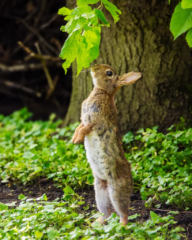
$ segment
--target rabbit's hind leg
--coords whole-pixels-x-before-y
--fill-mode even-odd
[[[100,212],[104,214],[104,215],[101,216],[95,221],[98,222],[101,224],[106,224],[106,221],[105,221],[111,214],[111,207],[112,207],[109,196],[107,182],[106,180],[102,180],[96,176],[95,177],[94,187],[95,189],[95,195],[96,199],[97,207]]]
[[[109,191],[109,194],[111,202],[115,210],[120,216],[120,223],[123,223],[121,224],[126,225],[128,222],[128,213],[130,205],[130,198],[132,190],[132,185],[131,181],[125,181],[121,179],[122,180],[117,180],[110,183],[108,187]]]

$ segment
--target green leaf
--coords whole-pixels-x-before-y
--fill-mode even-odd
[[[186,36],[186,40],[190,48],[191,46],[192,48],[192,29],[190,29],[187,34]]]
[[[65,32],[68,32],[70,34],[78,30],[83,28],[86,25],[88,25],[88,23],[87,19],[86,19],[82,17],[81,17],[77,19],[73,19],[69,20],[70,21],[66,24],[65,28]]]
[[[63,190],[65,194],[74,194],[74,191],[67,185]]]
[[[18,199],[22,200],[26,199],[26,196],[22,194],[21,193],[18,197]]]
[[[101,0],[77,0],[77,5],[80,6],[88,4],[94,4],[100,1]]]
[[[7,210],[8,210],[8,206],[7,206],[4,204],[0,202],[0,211]]]
[[[65,26],[61,26],[60,31],[66,32],[65,31]]]
[[[101,39],[100,34],[100,27],[88,27],[86,31],[84,33],[82,37],[81,43],[81,47],[79,49],[77,60],[77,75],[79,74],[83,67],[86,68],[90,65],[91,62],[97,58],[99,54],[99,50],[100,40]]]
[[[80,73],[84,66],[85,69],[86,68],[88,67],[90,62],[88,58],[87,44],[86,40],[84,36],[81,36],[79,43],[79,49],[77,59],[77,76]]]
[[[190,0],[182,0],[181,5],[181,6],[183,9],[192,8],[192,1]]]
[[[98,18],[105,24],[108,26],[110,26],[109,22],[106,20],[105,16],[101,10],[97,9],[95,9],[95,13]]]
[[[179,3],[176,7],[174,12],[172,16],[170,27],[170,29],[172,33],[174,36],[174,40],[183,33],[190,29],[192,26],[192,9],[182,9],[181,7],[181,3]]]
[[[90,12],[91,13],[93,13],[92,8],[90,6],[86,5],[83,5],[85,6],[75,8],[70,16],[73,18],[78,19],[76,18],[82,17],[87,18],[91,18]]]
[[[159,218],[159,216],[155,213],[152,211],[150,211],[150,216],[153,222],[156,222]]]
[[[56,239],[57,236],[59,236],[59,232],[56,230],[52,228],[48,230],[48,236],[50,240],[52,240]]]
[[[118,20],[119,22],[119,14],[121,14],[121,11],[113,4],[107,0],[102,0],[103,4],[104,2],[105,7],[111,14],[114,19],[115,24]]]
[[[43,232],[36,231],[35,233],[35,237],[38,239],[42,237],[43,236]]]
[[[59,15],[64,15],[62,16],[70,15],[71,14],[71,10],[65,7],[61,8],[60,8],[58,12]]]
[[[132,215],[128,217],[128,220],[132,220],[137,218],[141,216],[142,215],[135,213],[137,214]]]
[[[76,58],[78,56],[79,46],[79,40],[81,35],[81,30],[79,30],[69,35],[69,36],[65,42],[65,43],[61,50],[60,56],[63,60],[67,59],[66,60],[62,65],[65,71],[65,75],[67,73],[67,69]]]
[[[47,201],[47,197],[45,193],[40,197],[38,199],[43,201]]]

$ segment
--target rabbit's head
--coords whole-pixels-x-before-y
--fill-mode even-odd
[[[115,71],[111,66],[104,64],[98,64],[91,67],[91,73],[93,81],[94,86],[107,92],[108,94],[113,95],[121,86],[126,85],[132,84],[134,83],[142,77],[142,74],[139,72],[133,72],[127,73],[121,76],[118,76]]]

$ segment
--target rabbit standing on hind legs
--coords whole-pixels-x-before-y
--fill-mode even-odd
[[[142,77],[141,72],[133,72],[127,73],[121,76],[118,76],[113,68],[108,65],[102,64],[91,66],[91,72],[94,88],[90,95],[83,103],[81,117],[82,123],[77,128],[72,139],[72,143],[79,143],[84,141],[87,158],[91,166],[95,180],[94,184],[97,206],[100,212],[104,214],[97,219],[99,223],[104,224],[106,219],[110,216],[111,212],[110,212],[111,204],[120,216],[120,222],[125,225],[128,221],[128,211],[130,204],[130,198],[132,191],[132,179],[130,163],[125,158],[118,126],[117,112],[114,100],[114,95],[121,86],[132,84]]]

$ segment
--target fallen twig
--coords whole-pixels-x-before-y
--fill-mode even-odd
[[[156,209],[151,209],[152,211],[156,211],[167,212],[173,211],[175,210],[170,210]],[[177,211],[180,213],[192,213],[192,211]]]

